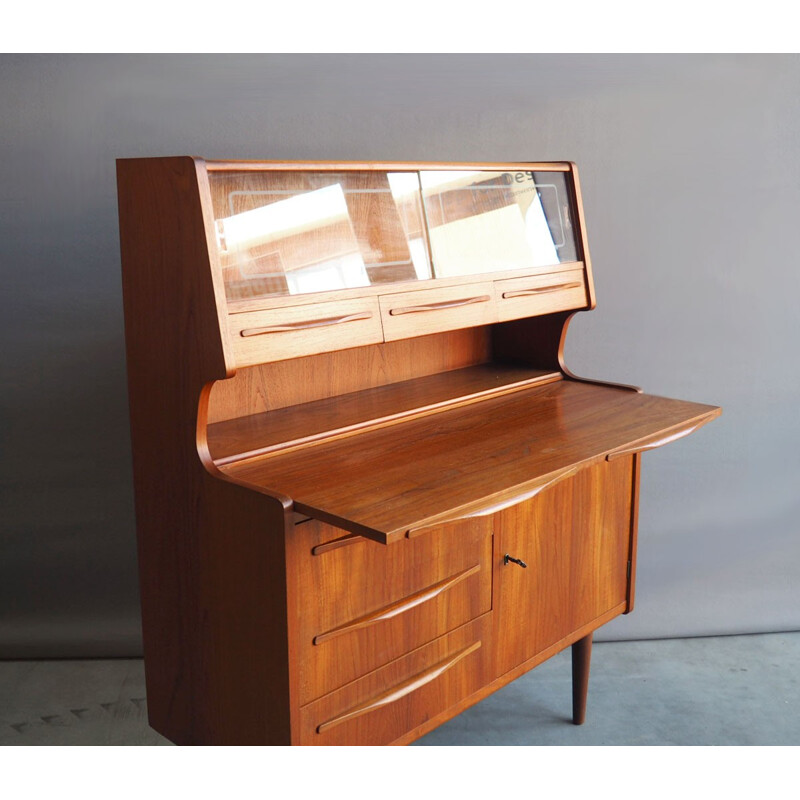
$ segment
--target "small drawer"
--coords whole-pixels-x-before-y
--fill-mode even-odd
[[[584,271],[581,269],[498,281],[494,283],[499,321],[504,321],[572,309],[586,308],[587,304],[586,284]]]
[[[229,331],[232,342],[237,366],[241,367],[382,342],[383,338],[379,305],[376,297],[368,297],[298,306],[281,307],[264,310],[229,315]]]
[[[487,282],[455,287],[447,287],[380,296],[380,304],[385,340],[391,341],[445,331],[494,323],[497,319],[494,298],[493,283]]]
[[[383,545],[314,520],[294,528],[290,552],[296,607],[292,618],[298,619],[299,691],[301,705],[352,681],[491,610],[492,557],[492,537],[489,517],[434,529],[419,537]]]
[[[490,645],[491,615],[484,616],[448,634],[364,677],[300,709],[300,743],[304,745],[365,745],[390,744],[412,732],[433,717],[451,708],[478,690],[491,679],[487,669],[492,649]]]

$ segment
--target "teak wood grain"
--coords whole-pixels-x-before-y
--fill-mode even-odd
[[[483,616],[391,662],[385,666],[301,708],[300,713],[300,743],[314,745],[340,745],[364,742],[375,744],[389,744],[419,727],[432,715],[445,711],[477,691],[489,678],[491,669],[486,656],[491,652],[491,630],[489,614]]]
[[[502,575],[496,583],[494,605],[498,626],[495,632],[496,674],[503,674],[624,602],[627,590],[627,564],[630,557],[631,462],[630,458],[608,464],[602,461],[549,488],[533,499],[509,508],[497,515],[495,526],[499,552],[524,560],[528,568],[500,561],[495,567]],[[503,621],[513,614],[515,625],[506,625]]]
[[[439,409],[476,402],[493,394],[518,390],[534,384],[538,385],[560,379],[559,373],[501,364],[486,363],[328,398],[259,414],[254,414],[208,425],[209,450],[218,466],[266,453],[311,443],[325,437],[350,433],[363,429],[402,421],[410,416],[434,412]]]
[[[268,363],[238,370],[232,378],[214,383],[209,399],[208,420],[210,424],[328,399],[336,404],[342,396],[486,363],[491,359],[490,330],[486,327],[477,327],[369,346],[365,346],[284,361]]]
[[[408,421],[400,431],[395,426],[313,446],[313,452],[305,449],[223,467],[233,479],[291,497],[298,510],[378,541],[390,542],[430,518],[457,511],[462,505],[473,509],[476,499],[492,504],[500,497],[525,492],[525,487],[553,472],[601,458],[615,450],[677,426],[696,426],[714,418],[720,411],[715,407],[644,395],[628,391],[564,380],[485,400],[479,406],[469,405]],[[322,483],[317,479],[320,473],[329,477]],[[314,471],[307,470],[309,459],[313,461]]]
[[[270,361],[278,361],[356,346],[374,344],[384,341],[380,310],[376,297],[252,312],[230,316],[229,331],[237,367],[245,367]]]
[[[389,341],[447,330],[472,327],[492,323],[498,320],[492,281],[462,286],[429,289],[379,296],[385,341]]]
[[[494,287],[498,320],[502,321],[586,307],[587,299],[584,270],[574,270],[565,272],[495,281]]]
[[[198,454],[197,432],[202,394],[209,382],[226,377],[230,363],[218,312],[218,289],[212,280],[198,167],[192,158],[118,161],[118,177],[128,378],[144,646],[150,725],[173,741],[200,744],[289,742],[291,733],[284,537],[263,535],[267,526],[282,530],[289,510],[278,499],[246,490],[208,472]]]
[[[716,407],[645,395],[637,389],[574,376],[565,363],[564,343],[574,310],[594,308],[594,290],[577,170],[574,164],[459,164],[214,162],[184,157],[118,161],[120,233],[141,596],[150,725],[178,744],[403,744],[420,736],[565,648],[573,646],[573,719],[584,720],[593,630],[633,608],[636,572],[638,494],[642,453],[685,437],[720,413]],[[426,235],[410,206],[387,195],[386,170],[563,171],[568,194],[560,211],[575,226],[577,260],[551,267],[412,281],[407,238]],[[314,173],[347,173],[347,213],[323,220],[319,237],[299,229],[256,236],[251,263],[220,244],[219,218],[259,206],[245,190],[314,185]],[[254,296],[261,290],[284,290],[259,268],[280,259],[289,272],[310,262],[350,255],[355,242],[376,256],[377,285],[302,295]],[[480,198],[462,199],[462,213],[480,211]]]
[[[315,521],[298,526],[289,543],[290,570],[298,605],[289,611],[298,619],[299,658],[299,698],[303,704],[326,694],[492,609],[492,534],[490,521],[484,520],[465,524],[457,530],[442,530],[433,535],[387,548],[367,539],[347,547],[314,554],[315,546],[341,536],[343,531]]]

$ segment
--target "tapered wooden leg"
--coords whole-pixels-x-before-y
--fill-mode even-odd
[[[590,667],[592,643],[593,634],[591,633],[572,644],[572,672],[573,694],[573,723],[577,725],[583,724],[585,719]]]

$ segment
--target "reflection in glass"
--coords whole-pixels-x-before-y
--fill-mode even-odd
[[[577,260],[577,252],[564,173],[460,171],[424,171],[420,173],[425,213],[427,217],[435,277],[447,277],[519,269],[531,270]]]
[[[423,223],[418,173],[364,172],[337,173],[313,172],[211,173],[210,177],[218,246],[229,300],[281,294],[295,294],[365,286],[373,284],[430,278],[431,272]]]

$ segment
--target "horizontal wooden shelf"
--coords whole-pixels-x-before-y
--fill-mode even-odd
[[[685,428],[696,428],[720,414],[717,407],[651,396],[623,389],[568,380],[557,380],[424,416],[407,419],[397,425],[362,431],[346,438],[320,442],[308,448],[223,466],[232,480],[290,497],[296,510],[386,544],[426,526],[486,514],[532,496],[538,487],[622,449],[649,449],[662,434],[671,439]]]
[[[211,424],[207,430],[209,451],[216,464],[220,466],[312,443],[321,439],[345,435],[397,422],[410,416],[434,412],[453,405],[474,402],[494,394],[512,392],[560,379],[560,373],[494,363],[487,363],[272,411]]]

